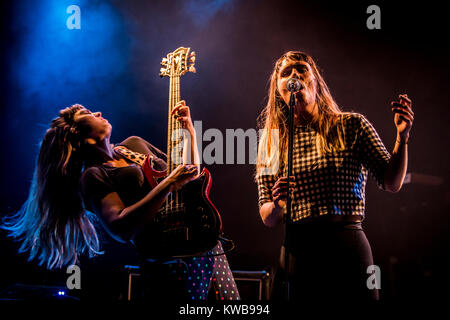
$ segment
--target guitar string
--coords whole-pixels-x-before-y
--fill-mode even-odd
[[[169,77],[170,81],[169,92],[169,112],[168,135],[168,170],[167,174],[170,174],[176,167],[180,159],[183,160],[181,164],[184,162],[182,141],[184,144],[183,136],[181,131],[182,127],[180,122],[174,117],[171,115],[176,103],[180,101],[180,75],[176,72],[174,64],[170,62],[171,66],[171,71]],[[173,210],[177,211],[178,209],[182,209],[182,202],[181,195],[179,192],[175,192],[174,196],[172,192],[166,202],[166,214]],[[172,61],[173,57],[169,57],[169,61]]]
[[[179,146],[178,157],[182,160],[181,163],[184,163],[184,158],[183,154],[185,150],[184,149],[184,135],[181,129],[182,128],[183,128],[182,124],[178,121],[177,122],[179,127],[177,141],[179,142]],[[177,102],[179,102],[181,98],[180,76],[178,73],[177,78],[177,83],[176,90],[177,98]],[[178,209],[182,210],[183,203],[182,194],[180,191],[178,194],[178,200],[177,205]],[[190,150],[186,150],[187,153]]]
[[[177,134],[177,124],[178,122],[175,117],[172,116],[171,119],[173,122],[172,126],[173,130],[171,134],[172,151],[174,151],[172,159],[172,170],[175,170],[178,161],[177,156],[177,146],[176,142]],[[172,98],[173,96],[172,103],[172,112],[175,107],[176,103],[176,89],[177,81],[176,70],[174,70],[173,75],[174,79],[173,77]],[[176,206],[178,201],[178,194],[175,190],[174,193],[174,201],[172,202],[172,206],[171,208],[172,210],[171,215],[173,212],[173,210],[176,210]]]
[[[179,123],[178,119],[177,119],[173,117],[173,119],[175,126],[175,132],[171,132],[174,134],[175,149],[175,153],[174,170],[179,163]],[[177,88],[179,84],[179,77],[175,70],[175,84],[173,89],[174,91],[174,97],[173,106],[175,107],[178,100],[177,92]],[[175,199],[174,208],[175,212],[178,208],[179,198],[179,193],[175,191]]]
[[[171,143],[172,121],[172,115],[171,117],[172,107],[172,95],[173,81],[172,77],[173,67],[171,67],[171,71],[169,77],[170,82],[169,89],[169,101],[168,120],[169,118],[168,125],[168,138],[167,147],[168,145],[167,156],[168,163],[167,170],[167,175],[171,174],[172,169],[172,165],[171,152],[172,148]],[[172,193],[170,193],[168,198],[166,201],[166,209],[165,213],[167,214],[170,209],[170,206],[173,198]]]

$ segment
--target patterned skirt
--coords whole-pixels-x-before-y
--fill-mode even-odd
[[[141,263],[141,271],[140,284],[142,294],[140,298],[146,300],[192,301],[199,300],[239,300],[240,298],[236,284],[221,243],[220,241],[214,248],[200,256],[161,262],[146,260]]]

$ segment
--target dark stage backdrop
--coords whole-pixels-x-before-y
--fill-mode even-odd
[[[389,103],[401,93],[407,93],[413,100],[415,119],[409,150],[409,172],[436,177],[433,184],[416,183],[415,177],[397,195],[379,191],[372,180],[368,184],[365,229],[373,250],[375,262],[382,270],[382,299],[435,295],[448,278],[449,226],[449,174],[448,129],[449,123],[448,82],[447,16],[439,2],[360,2],[352,4],[345,1],[329,3],[318,1],[214,1],[119,1],[45,0],[2,3],[2,83],[0,127],[2,140],[1,191],[0,211],[2,216],[19,209],[26,198],[38,150],[38,144],[50,122],[61,109],[76,103],[101,112],[113,125],[112,142],[118,142],[131,135],[139,135],[165,150],[167,129],[168,79],[158,77],[161,58],[181,45],[197,51],[196,73],[183,76],[181,82],[181,96],[191,108],[193,120],[202,120],[203,131],[214,127],[225,134],[226,129],[256,129],[256,119],[266,100],[269,77],[276,59],[287,50],[302,50],[312,55],[321,68],[333,95],[343,110],[361,112],[373,123],[388,149],[392,150],[395,140],[395,128]],[[235,241],[237,248],[228,256],[232,269],[256,270],[276,265],[284,228],[269,229],[262,224],[258,213],[256,185],[253,181],[254,167],[248,160],[248,150],[246,164],[207,164],[214,178],[210,197],[223,216],[225,235]],[[131,246],[115,243],[103,234],[105,255],[91,260],[82,259],[83,295],[117,299],[123,286],[123,265],[137,263]],[[16,253],[17,246],[1,232],[1,289],[18,282],[30,284],[65,284],[66,271],[47,272]],[[381,30],[369,30],[365,22],[371,14],[365,13],[370,4],[377,4],[381,10]],[[78,5],[81,10],[81,29],[68,29],[66,22],[70,15],[66,10],[69,5]],[[203,141],[203,148],[211,142]]]

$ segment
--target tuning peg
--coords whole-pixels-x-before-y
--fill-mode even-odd
[[[194,66],[192,64],[189,68],[189,71],[195,73],[196,73],[196,70]]]
[[[161,62],[162,67],[163,66],[167,65],[168,61],[168,59],[167,58],[163,58]]]

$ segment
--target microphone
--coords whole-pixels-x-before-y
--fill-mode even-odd
[[[289,78],[286,84],[286,89],[292,93],[293,93],[302,89],[302,85],[301,83],[298,79],[294,78]]]

